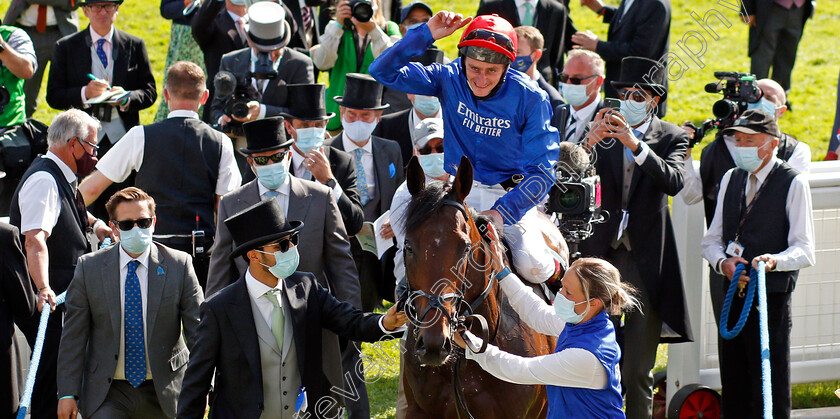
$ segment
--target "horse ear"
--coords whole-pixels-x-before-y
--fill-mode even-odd
[[[414,196],[425,188],[425,174],[416,156],[412,156],[408,164],[406,176],[406,181],[408,189],[411,195]]]
[[[452,189],[456,194],[457,200],[460,202],[464,202],[465,198],[469,195],[473,181],[473,167],[470,161],[466,156],[462,156],[455,178],[454,184]]]

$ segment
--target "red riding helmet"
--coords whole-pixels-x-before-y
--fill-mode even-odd
[[[517,36],[513,26],[505,19],[497,15],[482,15],[474,18],[464,31],[458,47],[461,54],[483,62],[507,64],[515,60],[518,44]]]

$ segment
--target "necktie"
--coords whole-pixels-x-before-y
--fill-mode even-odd
[[[746,193],[746,202],[748,206],[751,203],[755,196],[757,183],[757,177],[753,174],[749,174],[748,187]]]
[[[284,329],[284,316],[278,300],[277,294],[281,291],[273,289],[263,295],[271,302],[274,307],[271,314],[271,326],[272,332],[280,348],[283,349]]]
[[[365,206],[370,199],[368,191],[366,175],[365,169],[362,161],[362,157],[364,154],[364,149],[358,148],[353,151],[355,157],[356,179],[356,184],[361,202],[362,206]]]
[[[269,190],[264,193],[263,194],[263,200],[266,200],[277,197],[279,194],[279,192],[275,190]]]
[[[301,163],[297,170],[298,176],[298,178],[305,180],[311,180],[312,178],[311,172],[305,167],[303,163]]]
[[[124,373],[127,380],[135,389],[145,380],[146,372],[143,317],[142,312],[142,300],[139,280],[135,272],[140,262],[133,260],[128,263],[128,267],[125,284],[124,323],[124,332],[125,336],[124,353],[125,360]]]
[[[569,126],[566,131],[565,139],[564,140],[568,142],[575,142],[576,126],[576,120],[575,116],[570,114],[569,122]]]
[[[522,26],[533,26],[534,21],[533,12],[533,6],[530,1],[526,0],[524,4],[525,12],[522,20]]]
[[[247,41],[246,40],[246,25],[247,21],[245,16],[241,16],[236,22],[237,30],[243,42]]]
[[[47,5],[39,5],[37,10],[36,31],[40,33],[44,33],[46,31]]]
[[[312,13],[309,6],[305,6],[301,9],[301,13],[302,21],[305,31],[309,31],[312,27]]]
[[[108,64],[108,58],[103,48],[106,41],[104,38],[100,38],[100,39],[96,41],[96,53],[104,67],[107,68]]]

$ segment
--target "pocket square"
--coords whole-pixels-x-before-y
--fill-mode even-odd
[[[389,170],[390,178],[394,178],[396,173],[396,169],[395,166],[393,162],[392,162],[390,163],[389,164]]]

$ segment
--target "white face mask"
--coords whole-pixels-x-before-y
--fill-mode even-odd
[[[577,107],[583,105],[589,98],[587,91],[589,84],[583,84],[577,85],[561,83],[561,93],[563,97],[570,106]]]
[[[348,122],[342,116],[342,125],[344,129],[344,132],[350,140],[360,142],[369,139],[376,126],[379,121],[374,121],[369,123],[361,120],[358,120],[354,122]]]
[[[765,97],[763,97],[757,102],[753,103],[749,103],[747,108],[748,110],[757,109],[763,111],[769,115],[773,116],[776,120],[778,117],[776,111],[782,107],[777,107],[775,103],[772,102]]]

